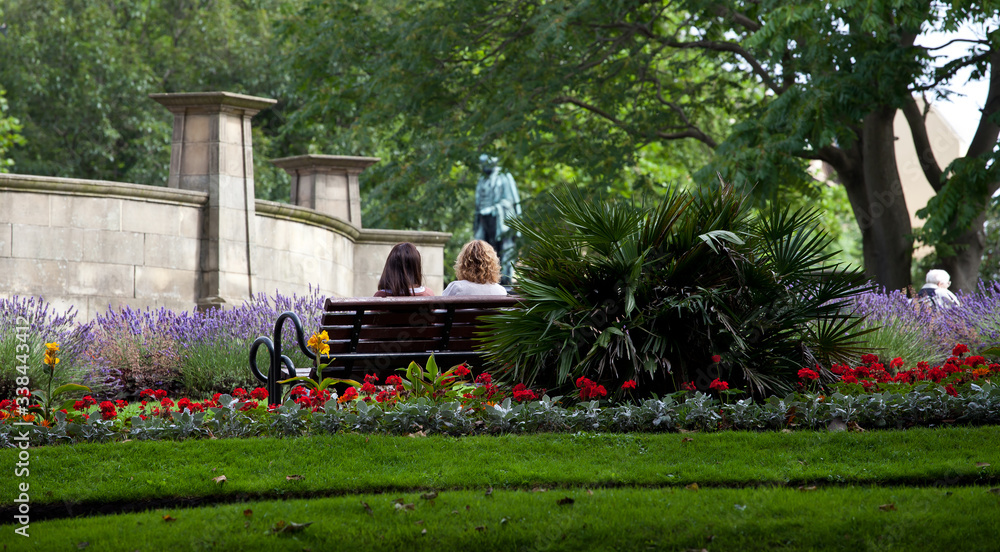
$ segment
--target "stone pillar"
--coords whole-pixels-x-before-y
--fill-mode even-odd
[[[365,169],[379,161],[379,158],[323,155],[303,155],[272,160],[273,164],[289,173],[292,179],[290,200],[292,204],[312,209],[348,222],[359,228],[362,228],[358,175]]]
[[[210,196],[203,218],[201,240],[199,298],[197,302],[199,308],[223,307],[228,304],[239,305],[253,293],[255,234],[255,203],[251,130],[251,118],[261,110],[270,107],[276,100],[223,92],[153,94],[149,96],[174,114],[172,149],[169,171],[168,187],[206,192]]]

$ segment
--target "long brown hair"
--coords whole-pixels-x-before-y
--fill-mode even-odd
[[[378,285],[379,290],[384,290],[389,296],[412,296],[411,288],[416,288],[422,286],[422,279],[421,258],[416,246],[408,242],[404,242],[395,245],[391,250],[388,256],[381,276]]]

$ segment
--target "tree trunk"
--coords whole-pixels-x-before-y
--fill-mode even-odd
[[[971,223],[971,227],[951,244],[957,248],[956,255],[941,258],[940,263],[943,269],[949,273],[952,282],[951,291],[957,291],[974,292],[977,288],[979,277],[979,271],[985,246],[985,239],[984,224],[986,215],[985,210]]]
[[[911,239],[907,238],[912,231],[895,159],[893,123],[895,109],[883,106],[866,116],[861,129],[860,144],[845,152],[850,162],[848,166],[841,168],[835,166],[844,185],[862,235],[864,267],[868,277],[889,290],[902,289],[911,283],[910,268],[913,248]]]

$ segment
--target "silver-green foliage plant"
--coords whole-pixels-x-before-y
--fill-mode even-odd
[[[673,188],[651,205],[622,200],[589,203],[573,193],[550,198],[559,215],[542,219],[525,218],[510,223],[527,238],[518,265],[516,292],[523,298],[523,306],[492,317],[485,342],[489,359],[515,381],[523,381],[554,389],[584,376],[617,390],[625,380],[638,379],[637,394],[670,393],[691,381],[704,391],[714,378],[731,379],[758,394],[790,390],[801,366],[829,366],[859,354],[859,320],[846,309],[848,299],[860,290],[864,279],[858,270],[826,264],[832,255],[824,252],[830,240],[817,225],[817,212],[774,208],[755,214],[745,197],[725,185],[695,195]]]

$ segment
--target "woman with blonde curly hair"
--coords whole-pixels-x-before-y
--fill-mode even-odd
[[[506,290],[500,283],[500,261],[493,247],[485,241],[479,240],[473,240],[463,246],[454,266],[457,280],[450,283],[443,292],[442,296],[457,295],[508,295]]]

